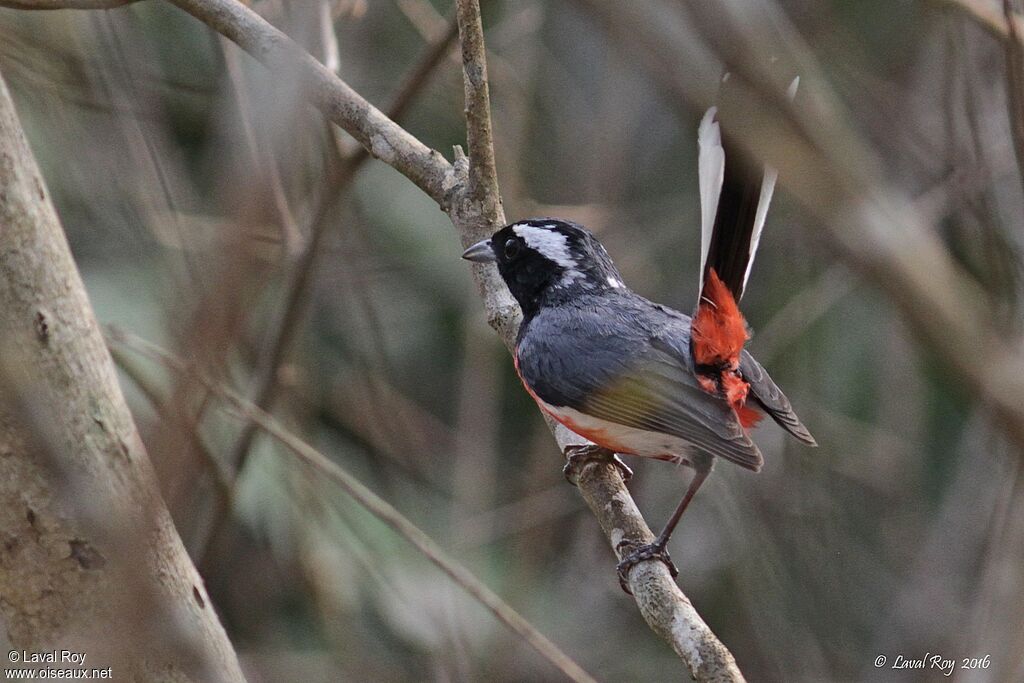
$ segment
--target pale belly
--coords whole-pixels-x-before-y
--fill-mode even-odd
[[[659,459],[672,462],[690,464],[689,455],[694,447],[686,441],[674,436],[626,426],[591,416],[571,408],[554,406],[535,397],[540,407],[568,429],[594,443],[619,453]]]

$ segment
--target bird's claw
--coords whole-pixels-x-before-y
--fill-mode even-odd
[[[657,559],[663,562],[668,569],[673,579],[677,577],[679,573],[664,545],[660,545],[656,543],[646,544],[638,546],[634,542],[626,540],[620,543],[620,547],[625,546],[636,547],[617,564],[617,570],[620,586],[629,595],[633,594],[629,586],[629,575],[632,568],[637,564],[648,560]]]
[[[594,461],[615,466],[619,471],[624,483],[628,483],[634,472],[611,450],[595,445],[582,445],[580,446],[569,446],[565,448],[564,453],[567,461],[563,469],[563,473],[567,481],[574,486],[578,485],[579,476],[584,466],[589,462]]]

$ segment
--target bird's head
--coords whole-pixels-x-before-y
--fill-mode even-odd
[[[516,222],[501,229],[490,238],[474,244],[463,253],[463,258],[477,262],[495,262],[505,283],[528,317],[535,314],[541,304],[556,304],[584,294],[625,288],[622,278],[603,246],[587,229],[570,222],[546,218]]]

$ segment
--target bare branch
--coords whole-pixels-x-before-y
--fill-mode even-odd
[[[710,629],[672,578],[666,566],[659,561],[638,563],[630,572],[629,584],[642,615],[652,630],[669,643],[677,654],[687,665],[693,678],[702,682],[736,682],[744,680],[733,656]],[[621,560],[630,549],[654,541],[655,536],[645,522],[624,484],[617,468],[608,464],[589,462],[582,469],[577,480],[580,491]]]
[[[504,221],[504,216],[497,217],[501,210],[493,143],[489,93],[482,23],[479,7],[479,0],[457,0],[456,7],[463,63],[465,107],[470,168],[468,193],[471,199],[488,203],[487,215],[483,216],[493,227],[499,227]]]
[[[455,183],[451,165],[435,150],[430,149],[368,102],[337,76],[288,37],[250,9],[236,0],[168,0],[233,41],[270,69],[294,74],[301,79],[302,89],[313,105],[367,148],[371,154],[402,173],[443,207],[449,206],[449,197]]]
[[[486,67],[486,54],[478,0],[457,0],[456,13],[462,50],[463,70],[469,158],[461,156],[461,149],[456,150],[455,171],[466,184],[457,201],[453,203],[448,212],[464,247],[489,236],[506,223],[496,175]],[[472,272],[487,312],[489,325],[497,331],[508,348],[513,349],[521,318],[521,312],[495,268],[488,265],[472,264]]]
[[[226,409],[239,418],[257,425],[318,474],[324,476],[341,488],[366,510],[385,523],[419,550],[424,556],[485,607],[498,619],[522,638],[571,680],[583,683],[596,683],[593,678],[465,567],[449,555],[425,533],[392,506],[373,492],[339,465],[282,426],[271,416],[226,387],[206,377],[198,377],[200,381],[212,392],[226,401]],[[179,372],[189,372],[189,366],[184,360],[145,340],[117,329],[109,328],[108,339],[114,345],[129,348]]]
[[[423,145],[379,112],[277,30],[233,0],[211,0],[206,4],[191,0],[169,0],[235,41],[270,67],[300,70],[307,82],[316,86],[309,90],[313,104],[355,136],[377,156],[421,187],[447,211],[465,246],[489,234],[504,223],[494,164],[483,38],[478,2],[461,0],[457,6],[460,36],[468,43],[463,55],[471,159],[457,158],[453,171],[436,152],[422,153]],[[731,657],[694,610],[668,574],[656,570],[657,561],[639,564],[630,574],[631,588],[644,616],[660,635],[666,638],[695,676],[725,676],[724,680],[743,680]],[[643,543],[654,538],[617,473],[600,470],[582,479],[581,491],[601,508],[617,508],[616,524],[604,528],[614,549],[622,546],[623,540]],[[473,272],[491,324],[509,348],[513,347],[522,315],[494,267],[473,265]],[[380,156],[373,148],[373,141],[386,128],[388,139],[398,141],[409,154]],[[578,442],[569,432],[549,421],[561,449]],[[615,501],[630,501],[628,506]]]

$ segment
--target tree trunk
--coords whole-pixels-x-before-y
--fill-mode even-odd
[[[159,494],[153,471],[118,385],[114,369],[60,225],[22,131],[6,85],[0,77],[0,437],[0,610],[11,646],[26,653],[65,650],[85,654],[84,669],[112,669],[113,680],[178,681],[243,681],[236,655],[206,595],[202,581],[186,553]],[[15,657],[2,653],[7,667]],[[52,668],[76,668],[59,662]]]

